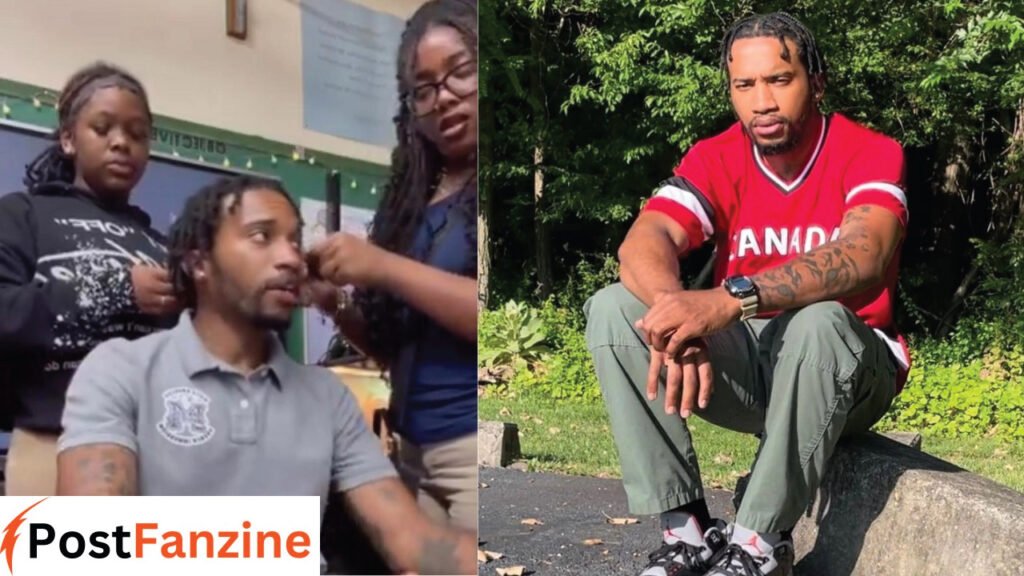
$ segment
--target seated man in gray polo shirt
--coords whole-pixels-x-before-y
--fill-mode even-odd
[[[301,221],[295,204],[277,182],[251,177],[221,179],[192,196],[171,232],[169,266],[177,296],[188,305],[175,329],[133,341],[113,340],[97,347],[82,363],[69,387],[58,456],[58,494],[70,495],[317,495],[324,504],[330,489],[340,491],[358,523],[394,570],[437,574],[476,573],[475,535],[435,524],[422,514],[367,426],[354,398],[327,369],[299,364],[289,358],[273,331],[286,328],[297,305],[306,272],[300,248]]]

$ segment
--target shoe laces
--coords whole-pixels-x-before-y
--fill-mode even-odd
[[[717,568],[716,574],[735,576],[765,576],[760,567],[767,561],[763,559],[757,559],[739,544],[732,543],[719,551],[711,561],[711,564]]]
[[[656,550],[649,554],[649,566],[664,565],[675,561],[676,556],[682,556],[685,560],[685,566],[694,566],[702,562],[700,555],[700,548],[682,541],[678,541],[670,544],[666,543]]]

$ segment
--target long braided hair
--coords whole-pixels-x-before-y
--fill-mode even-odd
[[[105,88],[115,87],[130,91],[138,97],[142,103],[151,125],[152,116],[146,92],[141,83],[132,75],[119,67],[103,62],[96,62],[74,73],[62,89],[57,105],[58,125],[52,136],[58,142],[47,148],[27,166],[24,180],[29,192],[35,192],[44,184],[55,182],[70,184],[75,180],[75,166],[73,158],[64,153],[59,142],[61,134],[72,130],[80,112],[96,92]]]
[[[476,0],[430,0],[419,8],[408,21],[401,40],[398,56],[397,76],[402,102],[395,120],[398,143],[392,154],[392,169],[389,183],[371,225],[369,236],[371,242],[392,252],[407,255],[441,176],[443,159],[436,147],[418,132],[409,100],[412,92],[416,50],[421,40],[430,29],[439,26],[447,26],[457,30],[471,53],[476,55],[478,44]],[[355,293],[355,300],[370,329],[368,333],[371,353],[388,363],[394,358],[407,334],[409,323],[408,308],[401,300],[382,290],[368,290]],[[452,209],[469,223],[465,239],[474,257],[463,272],[467,276],[476,276],[477,235],[476,230],[477,196],[474,184],[461,192]]]
[[[791,56],[784,39],[792,40],[797,49],[797,56],[811,78],[820,77],[823,81],[827,72],[827,65],[811,31],[800,21],[786,12],[775,12],[764,14],[756,14],[745,17],[736,22],[726,33],[721,43],[721,67],[728,77],[728,65],[731,60],[731,48],[736,39],[766,37],[773,37],[778,39],[782,45],[782,58],[788,60]]]

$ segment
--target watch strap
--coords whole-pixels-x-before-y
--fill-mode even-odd
[[[740,299],[742,313],[740,319],[742,321],[746,321],[756,316],[758,312],[759,302],[759,295],[755,293]]]

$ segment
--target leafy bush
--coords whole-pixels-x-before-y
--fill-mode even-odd
[[[883,429],[914,430],[945,437],[997,436],[1010,439],[1024,437],[1024,378],[1021,373],[1024,368],[1024,349],[1015,347],[1006,352],[998,347],[982,358],[965,363],[935,361],[923,362],[915,354],[915,366],[903,391],[896,399],[889,413],[878,426]],[[929,355],[930,347],[925,346],[925,356]]]
[[[583,313],[556,306],[553,301],[547,301],[539,310],[511,300],[498,310],[483,312],[479,333],[479,363],[481,367],[491,369],[492,377],[511,391],[528,394],[536,394],[559,400],[594,400],[600,398],[600,391],[583,332]]]
[[[478,335],[478,362],[482,367],[510,366],[517,372],[526,369],[541,361],[551,352],[547,342],[549,334],[538,312],[525,304],[509,300],[502,308],[492,311],[486,311],[482,314]]]
[[[556,351],[547,364],[547,373],[532,384],[532,389],[554,399],[592,401],[600,399],[601,393],[591,357],[582,331],[565,331],[562,347]]]

